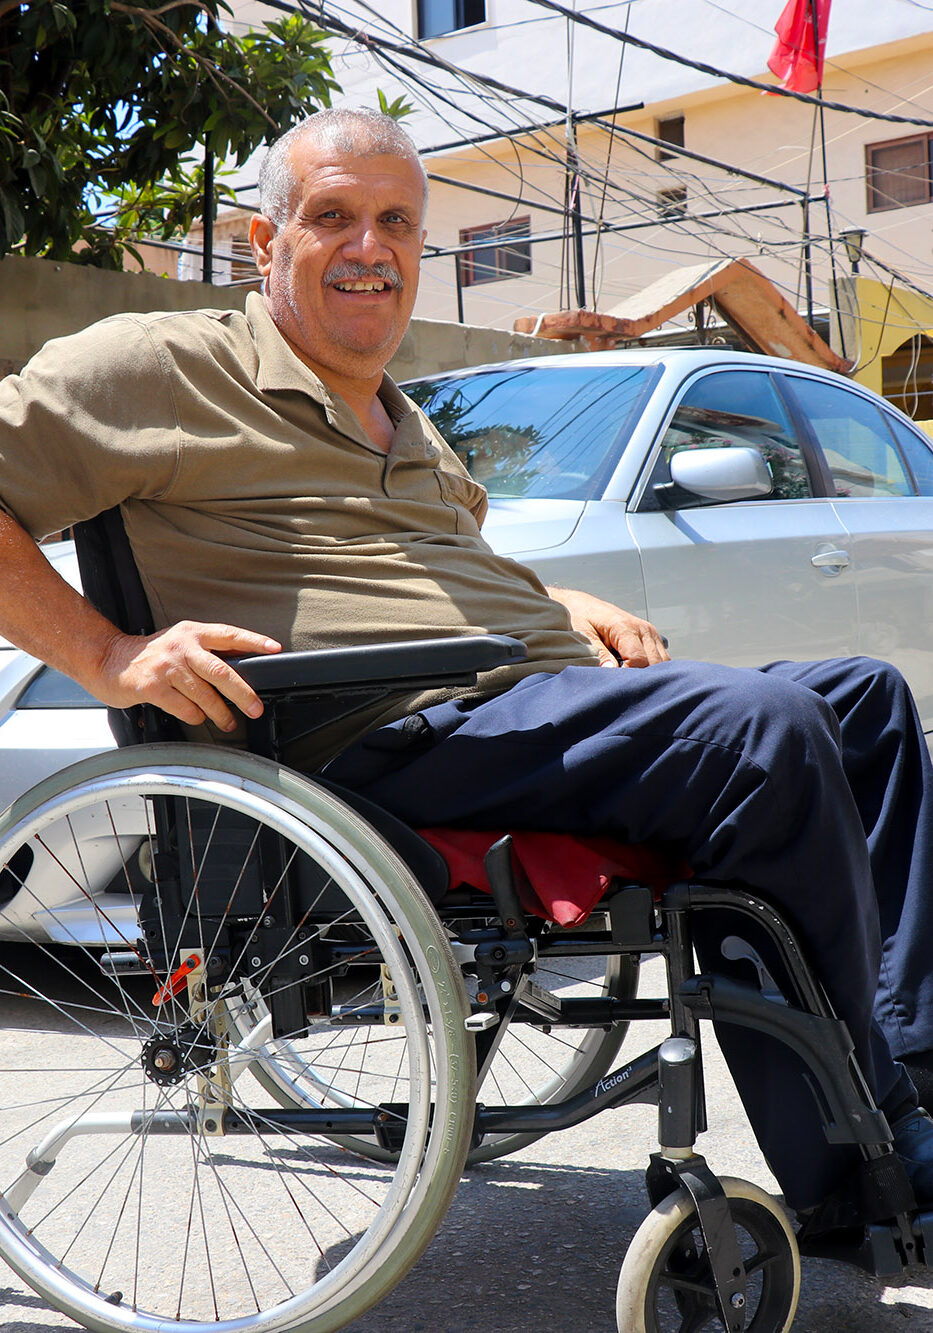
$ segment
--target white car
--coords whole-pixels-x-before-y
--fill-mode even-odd
[[[881,399],[843,378],[792,362],[712,348],[636,350],[518,361],[439,376],[406,385],[492,495],[485,533],[495,549],[530,565],[549,583],[585,588],[653,621],[669,639],[672,654],[739,665],[864,653],[889,659],[902,669],[913,687],[928,737],[933,723],[933,445],[909,419]],[[0,641],[0,808],[68,762],[113,746],[104,710],[76,684]],[[76,889],[51,863],[28,868],[34,895],[18,889],[17,868],[0,870],[0,938],[65,938],[98,929]],[[73,548],[64,543],[45,550],[64,576],[78,583]],[[112,906],[133,914],[125,890]]]

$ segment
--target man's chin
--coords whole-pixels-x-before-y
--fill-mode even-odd
[[[376,363],[381,370],[394,355],[401,343],[406,328],[394,328],[377,333],[345,331],[335,342],[345,355],[358,360],[362,363]]]

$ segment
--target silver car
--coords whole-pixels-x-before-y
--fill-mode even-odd
[[[893,661],[912,683],[927,734],[933,732],[933,443],[905,415],[851,381],[790,361],[713,348],[631,350],[506,363],[427,379],[404,387],[429,413],[492,498],[484,532],[494,548],[531,566],[546,583],[587,589],[653,621],[668,637],[673,656],[756,666],[781,658],[805,660],[863,653]]]
[[[650,619],[665,632],[673,654],[740,665],[865,653],[886,658],[901,667],[914,689],[928,736],[933,730],[933,448],[908,417],[846,379],[787,361],[708,348],[638,350],[518,361],[435,377],[407,385],[492,497],[485,532],[494,549],[531,565],[548,583],[585,588]],[[103,709],[77,685],[0,641],[0,809],[51,772],[113,744]],[[25,866],[0,870],[0,939],[96,940],[101,918],[52,852]],[[108,907],[117,937],[132,926],[134,906],[124,884],[115,884]],[[45,550],[66,578],[78,582],[73,549],[64,543]],[[94,878],[107,883],[106,866]]]

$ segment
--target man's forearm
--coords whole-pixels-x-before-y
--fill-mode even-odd
[[[76,679],[105,704],[123,708],[148,701],[185,722],[196,726],[208,718],[225,731],[237,725],[230,706],[254,718],[262,712],[262,703],[249,685],[226,663],[226,656],[279,652],[282,646],[268,636],[234,626],[184,621],[147,636],[125,635],[57,574],[32,539],[15,521],[0,511],[0,566],[4,573],[0,589],[0,633],[16,645]]]
[[[28,533],[11,517],[0,510],[0,633],[12,643],[78,680],[92,691],[109,646],[119,633],[115,626],[99,613],[57,573]]]

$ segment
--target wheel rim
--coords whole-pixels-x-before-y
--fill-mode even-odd
[[[696,1214],[691,1208],[688,1216],[683,1217],[660,1250],[645,1291],[646,1328],[653,1333],[697,1333],[701,1330],[722,1329],[710,1264]],[[753,1199],[730,1197],[730,1206],[746,1277],[746,1333],[779,1333],[786,1328],[796,1300],[795,1260],[782,1219]]]
[[[14,1022],[3,1025],[0,1082],[0,1185],[13,1205],[0,1216],[0,1251],[27,1282],[79,1321],[98,1329],[254,1329],[274,1333],[294,1328],[334,1329],[367,1306],[410,1265],[434,1229],[419,1222],[419,1213],[436,1211],[427,1169],[440,1167],[443,1135],[430,1130],[432,1068],[440,1064],[440,1123],[448,1130],[455,1097],[445,1058],[436,1061],[434,1029],[455,1030],[457,999],[441,993],[435,981],[459,983],[437,950],[443,935],[408,939],[404,891],[346,857],[346,835],[362,826],[352,818],[337,831],[280,791],[179,766],[169,773],[105,773],[47,798],[0,841],[0,865],[28,838],[87,889],[96,889],[94,859],[101,849],[87,831],[90,814],[98,839],[125,864],[152,840],[153,799],[166,797],[197,816],[216,808],[287,840],[292,856],[307,859],[345,906],[327,928],[348,934],[344,952],[359,967],[352,940],[362,935],[377,945],[391,988],[395,1026],[367,1033],[366,1062],[356,1070],[356,1104],[407,1103],[407,1121],[394,1165],[381,1173],[352,1157],[322,1133],[284,1136],[273,1129],[262,1088],[224,1055],[227,1010],[249,1002],[262,968],[243,983],[236,973],[212,999],[193,991],[153,1009],[151,979],[111,984],[72,951],[55,975],[40,980],[7,958],[1,997]],[[205,1131],[214,1100],[255,1119],[251,1133],[214,1137]],[[216,945],[218,921],[204,909],[199,933],[206,966]],[[24,1159],[37,1149],[40,1159],[57,1159],[40,1179],[23,1170]],[[255,925],[236,937],[243,958],[257,938]],[[54,1058],[64,1032],[68,1033],[69,1064]],[[466,1149],[455,1134],[447,1146],[455,1158]],[[439,1171],[447,1193],[458,1168]],[[323,1019],[313,1026],[327,1043],[333,1037]],[[205,902],[206,870],[196,898]],[[208,863],[207,844],[194,882]],[[29,1089],[42,1072],[41,1090]]]

